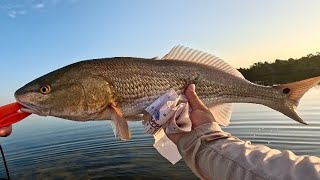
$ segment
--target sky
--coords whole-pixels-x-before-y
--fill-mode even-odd
[[[297,0],[275,0],[263,1],[245,0],[241,1],[235,0],[216,1],[210,0],[193,0],[176,1],[168,0],[155,1],[143,0],[132,1],[118,0],[0,0],[0,105],[13,101],[13,94],[15,90],[32,80],[40,76],[56,69],[80,60],[96,58],[120,56],[152,57],[165,55],[173,46],[184,45],[213,54],[225,60],[235,67],[248,67],[255,62],[262,61],[273,61],[277,59],[299,58],[308,54],[320,52],[320,10],[320,1],[316,0],[301,1]]]

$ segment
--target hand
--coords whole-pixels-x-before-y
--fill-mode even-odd
[[[9,136],[12,132],[12,126],[11,125],[6,127],[1,127],[0,130],[0,137],[5,137]]]
[[[204,124],[215,122],[216,122],[212,114],[209,109],[205,106],[201,100],[200,100],[195,91],[195,86],[196,85],[192,84],[188,86],[185,91],[185,94],[188,100],[188,102],[192,110],[190,114],[190,118],[192,123],[192,129],[193,129]],[[175,134],[167,134],[168,138],[171,139],[176,145],[180,137],[181,137],[187,133],[177,133]]]

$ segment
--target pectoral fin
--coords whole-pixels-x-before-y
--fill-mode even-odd
[[[131,138],[131,133],[129,128],[128,125],[127,120],[122,117],[122,113],[120,109],[117,106],[116,108],[116,104],[114,102],[110,104],[112,111],[111,119],[113,124],[113,129],[115,136],[121,139],[122,140],[130,140]]]
[[[117,107],[115,102],[113,102],[115,101],[111,102],[110,106],[117,115],[121,117],[123,116],[123,114],[119,108]]]

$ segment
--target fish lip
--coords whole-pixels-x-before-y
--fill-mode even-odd
[[[20,101],[21,100],[17,100],[17,102],[23,106],[20,110],[20,111],[28,113],[36,114],[40,116],[44,116],[44,113],[37,108],[37,107],[32,104]]]

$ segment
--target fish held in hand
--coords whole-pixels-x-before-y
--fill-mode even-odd
[[[160,96],[164,94],[172,88],[179,94],[183,93],[185,88],[192,83],[197,85],[197,94],[213,114],[218,123],[225,126],[229,124],[231,113],[231,103],[251,103],[262,104],[280,112],[300,123],[306,124],[297,114],[295,110],[299,103],[300,98],[312,87],[320,83],[320,77],[316,77],[297,82],[272,86],[262,86],[250,82],[243,77],[240,72],[222,60],[212,55],[206,53],[181,46],[177,46],[160,60],[129,57],[106,58],[82,61],[67,66],[45,75],[29,83],[16,91],[15,96],[18,102],[24,106],[23,111],[44,116],[53,116],[77,121],[98,120],[106,120],[111,119],[114,123],[116,135],[122,139],[130,139],[131,135],[128,127],[127,120],[143,120],[140,116],[148,106]]]

